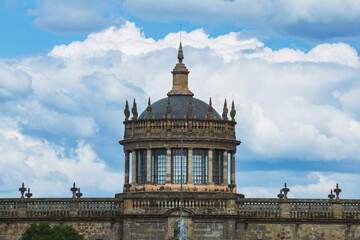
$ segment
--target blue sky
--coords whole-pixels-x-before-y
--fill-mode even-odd
[[[206,101],[211,96],[216,109],[221,113],[224,98],[236,101],[237,136],[242,142],[237,151],[237,190],[249,197],[275,197],[285,180],[291,188],[291,197],[314,198],[325,198],[338,181],[345,198],[360,198],[357,183],[360,178],[360,105],[358,100],[360,92],[359,28],[360,18],[360,5],[356,0],[282,1],[239,0],[159,1],[135,0],[130,1],[68,0],[5,0],[0,2],[0,119],[0,197],[18,197],[17,189],[23,180],[36,196],[67,196],[72,182],[76,181],[86,196],[111,196],[122,191],[124,156],[118,142],[123,136],[123,111],[125,100],[137,99],[139,110],[145,109],[148,96],[154,101],[163,98],[171,87],[171,71],[175,64],[181,23],[186,66],[190,71],[190,87],[196,97]]]

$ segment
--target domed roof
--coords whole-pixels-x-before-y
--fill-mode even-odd
[[[171,111],[171,118],[180,118],[182,119],[187,118],[188,112],[188,108],[190,99],[191,97],[192,108],[193,106],[192,115],[193,119],[208,119],[208,114],[209,116],[208,109],[209,105],[201,100],[198,99],[191,96],[177,95],[171,95],[166,98],[164,98],[157,101],[150,106],[152,106],[151,117],[155,119],[159,119],[166,118],[167,114],[166,110],[168,103],[168,97],[170,99]],[[218,120],[222,119],[220,115],[213,109],[212,116],[213,114],[213,119]],[[147,109],[140,114],[139,119],[147,119]]]

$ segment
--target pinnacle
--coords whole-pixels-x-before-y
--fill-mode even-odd
[[[183,62],[182,61],[184,58],[182,47],[182,43],[180,42],[178,53],[178,58],[179,62]]]

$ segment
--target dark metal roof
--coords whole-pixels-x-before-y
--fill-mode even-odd
[[[169,96],[170,100],[171,110],[171,118],[183,118],[181,119],[187,118],[188,109],[189,101],[190,96],[175,95],[173,96]],[[191,96],[192,100],[192,104],[193,108],[192,115],[194,119],[208,119],[208,104]],[[152,118],[156,118],[157,119],[162,118],[166,118],[167,112],[166,114],[166,109],[168,101],[168,98],[164,98],[159,100],[152,104],[152,110],[151,114]],[[218,120],[222,119],[218,113],[213,109],[213,119]],[[146,108],[141,114],[138,119],[147,119],[147,113]]]

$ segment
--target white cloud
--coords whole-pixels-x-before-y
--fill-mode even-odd
[[[25,72],[21,70],[15,69],[10,65],[3,62],[0,62],[0,99],[3,98],[7,99],[8,98],[21,97],[27,94],[31,89],[31,79],[29,75]]]
[[[74,181],[78,184],[85,196],[93,196],[97,194],[110,195],[121,191],[121,187],[123,182],[123,174],[117,171],[112,171],[107,168],[105,162],[99,158],[90,146],[80,141],[75,149],[65,149],[61,146],[23,134],[20,130],[17,122],[10,118],[4,117],[0,117],[1,121],[0,130],[0,174],[1,188],[2,192],[7,191],[11,192],[19,187],[22,181],[31,189],[35,197],[71,196],[69,189]]]
[[[87,0],[38,0],[34,9],[29,10],[30,15],[36,16],[35,23],[42,28],[48,29],[57,32],[86,32],[99,30],[109,26],[109,25],[123,22],[123,19],[115,11],[119,9],[115,1],[111,0],[109,1]]]
[[[317,198],[326,199],[330,193],[330,190],[336,188],[337,182],[342,191],[339,197],[343,199],[359,198],[358,192],[354,191],[357,187],[357,183],[360,178],[360,174],[348,173],[320,172],[313,172],[292,170],[290,171],[241,171],[237,172],[238,180],[241,184],[238,184],[237,189],[238,192],[244,194],[248,198],[276,198],[280,191],[284,186],[285,181],[290,190],[288,194],[288,198]]]
[[[16,123],[15,128],[4,124],[4,129],[10,129],[21,138],[29,138],[35,150],[18,148],[19,143],[12,138],[7,141],[9,152],[18,157],[18,162],[24,162],[40,175],[31,181],[53,182],[54,186],[62,187],[60,179],[65,179],[68,183],[75,176],[82,180],[89,176],[84,172],[76,172],[79,166],[90,171],[96,168],[102,169],[98,174],[108,174],[107,167],[120,167],[113,162],[124,157],[116,141],[122,138],[123,107],[126,99],[131,101],[136,96],[139,113],[145,109],[148,96],[154,101],[164,97],[171,87],[172,76],[170,72],[177,62],[178,33],[170,33],[162,39],[156,40],[147,37],[132,23],[127,22],[122,28],[111,27],[103,31],[90,34],[86,40],[54,47],[48,56],[36,56],[0,62],[0,75],[20,82],[0,81],[0,86],[13,97],[0,103],[1,113]],[[214,107],[221,113],[224,98],[235,101],[237,113],[237,136],[243,141],[237,152],[240,158],[261,159],[265,161],[281,158],[340,162],[345,159],[356,163],[360,155],[360,124],[356,93],[359,70],[359,57],[352,47],[343,43],[321,44],[306,53],[296,49],[282,49],[274,51],[255,38],[247,39],[241,33],[230,33],[211,39],[203,30],[199,29],[188,33],[183,32],[184,61],[190,71],[189,85],[196,97],[206,101],[212,96]],[[11,179],[21,179],[18,174],[12,173]],[[46,164],[45,159],[51,159],[51,165]],[[39,160],[39,168],[33,168]],[[19,71],[24,78],[16,76]],[[57,172],[56,168],[65,169]],[[109,186],[114,187],[109,179]],[[51,175],[51,181],[46,177]],[[45,194],[42,189],[39,194]]]
[[[316,1],[300,0],[296,1],[278,0],[260,1],[262,0],[242,0],[226,1],[220,0],[178,1],[172,0],[151,2],[151,8],[147,0],[126,0],[123,5],[129,12],[145,19],[167,21],[183,19],[202,23],[203,24],[225,22],[232,22],[238,25],[263,29],[269,27],[279,32],[284,32],[292,34],[314,38],[324,38],[336,36],[351,36],[360,34],[356,27],[359,22],[360,4],[355,0],[324,0]]]

